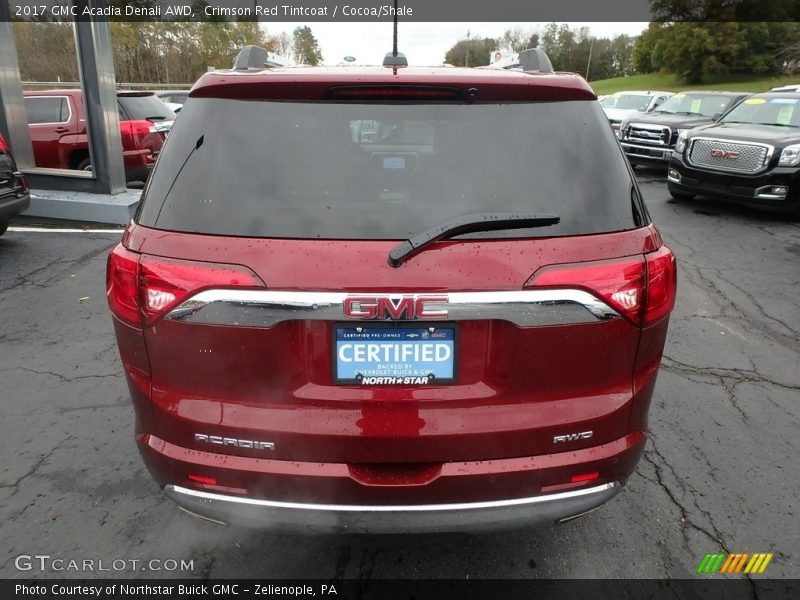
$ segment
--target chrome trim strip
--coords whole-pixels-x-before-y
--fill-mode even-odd
[[[618,482],[611,482],[594,487],[525,498],[465,503],[414,505],[343,505],[288,502],[267,500],[219,494],[195,490],[171,484],[165,485],[165,490],[169,493],[187,496],[209,502],[221,502],[271,508],[333,512],[363,512],[376,513],[448,511],[460,511],[530,505],[560,501],[603,493],[619,486]]]
[[[343,321],[348,320],[343,311],[345,298],[368,296],[388,297],[395,301],[414,294],[389,294],[374,292],[345,293],[331,292],[214,289],[199,292],[170,311],[165,319],[193,323],[259,327],[271,327],[280,322],[295,320],[312,320]],[[600,299],[585,291],[574,289],[553,289],[487,292],[455,292],[440,295],[448,297],[448,301],[440,304],[429,303],[428,308],[447,308],[448,316],[440,320],[456,321],[469,320],[505,320],[522,327],[554,324],[581,323],[618,318],[620,314]],[[425,320],[412,321],[424,325]]]
[[[704,136],[696,136],[688,139],[688,143],[684,154],[686,162],[691,166],[703,170],[714,171],[728,173],[738,173],[744,175],[755,175],[760,173],[768,168],[775,150],[774,146],[768,144],[743,140],[710,137]],[[698,164],[693,162],[691,156],[694,144],[697,140],[761,147],[767,150],[763,165],[758,169],[754,171],[749,171],[733,168],[727,168]]]

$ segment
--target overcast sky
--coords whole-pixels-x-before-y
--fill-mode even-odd
[[[542,30],[547,23],[418,23],[401,21],[399,27],[399,50],[405,53],[411,65],[437,65],[442,63],[446,51],[469,31],[471,37],[500,37],[506,30],[518,27],[528,31]],[[319,41],[325,64],[341,63],[346,55],[356,57],[356,64],[380,64],[384,55],[392,49],[392,22],[370,23],[340,23],[310,23],[311,30]],[[573,28],[587,25],[597,37],[612,37],[618,34],[638,35],[648,24],[624,22],[620,23],[567,23]],[[289,34],[301,23],[290,23],[270,22],[266,27],[268,34],[278,34],[283,31]]]

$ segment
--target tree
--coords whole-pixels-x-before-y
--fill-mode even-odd
[[[308,26],[297,27],[293,32],[292,51],[294,59],[299,63],[314,66],[318,65],[323,59],[317,40]]]
[[[698,83],[714,73],[779,73],[788,66],[788,62],[781,50],[797,38],[800,33],[800,25],[793,23],[771,22],[742,22],[725,21],[716,23],[694,22],[653,23],[637,40],[633,56],[634,69],[640,72],[658,71],[677,74],[689,83]]]
[[[490,63],[491,53],[498,49],[497,40],[490,38],[476,38],[474,39],[464,39],[460,40],[446,52],[445,59],[445,63],[457,66],[466,66],[465,60],[468,54],[469,66],[485,66]]]
[[[292,48],[292,38],[285,32],[281,32],[277,39],[277,52],[279,55],[288,57],[290,55]]]
[[[497,48],[517,53],[523,50],[538,47],[539,41],[539,36],[538,32],[526,31],[518,27],[517,28],[506,30],[502,36],[497,41]]]
[[[660,40],[667,25],[660,22],[652,22],[648,26],[639,36],[636,40],[632,55],[632,64],[633,70],[639,73],[650,73],[656,70],[652,62],[652,56],[656,43]]]

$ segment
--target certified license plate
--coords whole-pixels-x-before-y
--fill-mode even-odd
[[[400,325],[391,327],[366,325],[338,325],[334,326],[334,349],[333,365],[335,382],[341,384],[386,385],[427,385],[453,382],[455,377],[456,331],[454,326],[429,326],[425,327]]]

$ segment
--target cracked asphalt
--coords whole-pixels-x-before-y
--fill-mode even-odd
[[[654,219],[679,260],[679,294],[651,412],[651,434],[645,456],[623,493],[603,509],[563,526],[483,536],[399,539],[293,538],[224,527],[192,519],[163,498],[143,466],[132,440],[133,416],[105,302],[104,273],[106,252],[119,236],[114,234],[10,232],[0,240],[0,429],[0,577],[88,576],[92,573],[17,571],[13,561],[19,554],[44,554],[67,559],[182,559],[195,561],[190,572],[122,572],[109,575],[353,579],[390,578],[690,578],[706,552],[775,552],[765,575],[751,577],[756,592],[759,577],[800,578],[799,468],[800,382],[800,226],[770,215],[711,201],[677,202],[669,198],[660,172],[639,171],[638,175]]]

